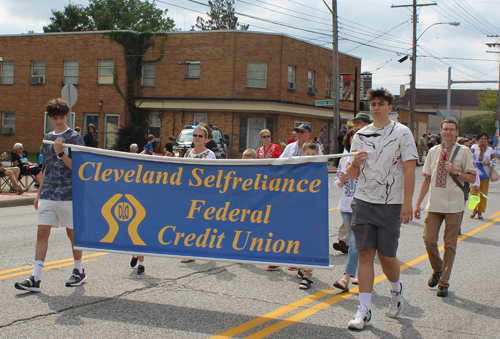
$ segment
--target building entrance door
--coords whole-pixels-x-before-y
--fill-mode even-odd
[[[261,130],[265,128],[266,120],[262,118],[248,118],[247,141],[248,148],[251,148],[257,150],[261,145],[260,136],[259,134]]]

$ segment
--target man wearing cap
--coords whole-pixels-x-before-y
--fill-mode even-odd
[[[348,253],[349,245],[349,237],[346,231],[344,224],[339,227],[338,236],[338,242],[333,244],[333,248],[338,251],[346,254]],[[371,123],[372,123],[370,116],[364,113],[358,113],[353,120],[354,128],[358,128],[358,130]]]
[[[311,127],[307,124],[302,124],[294,129],[297,134],[297,142],[292,143],[287,145],[285,149],[279,158],[285,158],[295,156],[302,156],[302,149],[303,145],[306,141],[310,140],[311,132]],[[319,148],[319,155],[323,155],[321,148]]]

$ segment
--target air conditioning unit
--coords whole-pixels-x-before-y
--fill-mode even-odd
[[[32,76],[30,79],[30,84],[33,85],[44,84],[45,82],[45,76]]]
[[[4,134],[14,134],[15,130],[15,127],[13,126],[2,126],[1,133]]]
[[[292,82],[288,82],[288,90],[291,91],[297,91],[299,88],[299,84],[297,83]]]
[[[319,94],[318,93],[318,88],[310,87],[308,89],[308,94],[313,95]]]

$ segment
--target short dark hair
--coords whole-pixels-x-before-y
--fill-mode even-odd
[[[442,129],[444,124],[446,123],[450,123],[454,124],[457,130],[458,130],[458,124],[456,120],[452,119],[446,119],[441,122],[440,130],[441,129]]]
[[[486,132],[482,132],[477,135],[477,140],[478,140],[484,136],[486,136],[488,140],[489,138],[489,137],[487,133]]]
[[[155,139],[155,136],[153,134],[149,134],[147,140],[150,141]]]
[[[343,140],[343,144],[345,149],[349,152],[351,147],[350,139],[352,135],[353,137],[359,129],[355,128],[353,128],[348,131]]]
[[[46,110],[47,112],[49,117],[63,116],[68,114],[70,110],[70,107],[68,102],[60,98],[56,98],[49,101],[46,106]]]
[[[367,98],[370,102],[377,98],[381,99],[388,102],[389,105],[392,105],[393,96],[392,95],[387,89],[381,88],[377,88],[379,89],[370,89],[367,94]]]
[[[168,139],[171,141],[176,141],[176,138],[172,135],[170,135]]]

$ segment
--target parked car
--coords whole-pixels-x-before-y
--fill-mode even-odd
[[[180,133],[176,141],[177,145],[173,146],[174,155],[178,157],[184,157],[184,156],[188,149],[190,149],[193,141],[193,132],[195,128],[196,130],[197,125],[186,125]],[[229,136],[222,133],[217,126],[212,126],[212,132],[221,154],[221,158],[227,158],[229,141]]]

